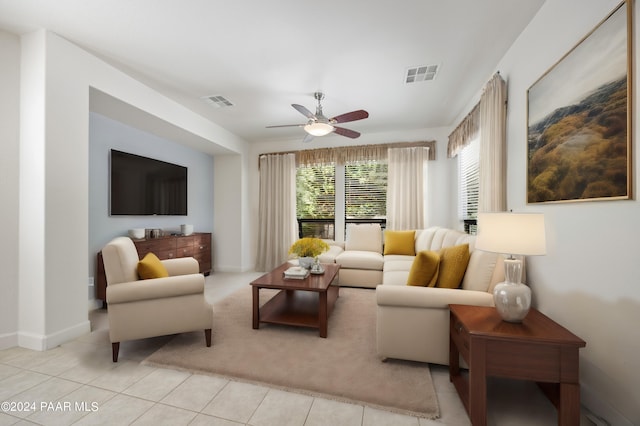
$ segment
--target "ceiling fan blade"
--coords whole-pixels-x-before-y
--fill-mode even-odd
[[[342,136],[348,137],[353,139],[358,138],[361,134],[358,132],[348,129],[334,126],[334,133],[338,134]]]
[[[311,142],[314,138],[314,136],[310,134],[307,133],[302,141],[303,143],[307,143]]]
[[[289,125],[276,125],[266,126],[266,128],[272,128],[289,127],[303,127],[306,125],[304,124],[291,124]]]
[[[331,121],[337,123],[341,123],[350,122],[363,119],[368,118],[369,115],[367,111],[363,110],[358,110],[342,114],[331,119]]]
[[[314,114],[305,107],[301,105],[297,104],[292,104],[292,107],[305,116],[310,119],[311,119],[315,120],[316,118],[315,114]]]

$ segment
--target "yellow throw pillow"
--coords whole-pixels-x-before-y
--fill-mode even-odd
[[[447,247],[440,250],[440,267],[436,287],[446,288],[450,288],[454,289],[459,287],[465,273],[470,257],[469,248],[468,244],[459,245],[451,247]]]
[[[415,256],[415,231],[397,231],[385,230],[384,255],[391,255],[389,254]]]
[[[165,267],[156,255],[152,253],[147,253],[138,263],[137,268],[138,276],[142,279],[148,279],[168,277],[169,275]]]
[[[437,281],[439,272],[440,256],[438,252],[425,250],[418,252],[413,262],[407,281],[407,285],[412,286],[434,287]]]

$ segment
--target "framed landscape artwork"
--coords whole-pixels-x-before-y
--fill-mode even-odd
[[[590,33],[527,90],[527,131],[527,203],[631,199],[631,15],[628,2],[624,1]]]

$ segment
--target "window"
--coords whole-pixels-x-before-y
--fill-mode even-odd
[[[459,173],[458,180],[458,192],[459,196],[458,203],[458,211],[460,220],[463,221],[465,232],[475,234],[478,209],[479,181],[479,162],[480,148],[479,137],[470,142],[470,144],[463,148],[458,155],[458,169]]]
[[[387,161],[367,161],[365,162],[351,162],[343,166],[325,165],[301,166],[297,168],[296,197],[297,195],[296,211],[299,229],[299,236],[304,237],[313,236],[321,238],[336,239],[335,228],[342,229],[349,223],[380,223],[384,229],[386,218]]]
[[[303,166],[297,167],[296,178],[296,215],[298,219],[300,236],[313,236],[321,238],[334,239],[335,195],[335,165],[325,165]]]
[[[362,162],[352,163],[345,165],[345,211],[347,219],[369,219],[373,218],[380,219],[386,217],[387,168],[387,162],[370,161],[368,162]]]

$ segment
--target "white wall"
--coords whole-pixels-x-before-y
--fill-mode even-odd
[[[16,160],[19,156],[19,116],[20,54],[19,37],[0,31],[0,100],[0,195],[2,199],[0,206],[0,222],[3,226],[2,238],[3,242],[0,246],[0,287],[2,294],[0,298],[0,347],[16,346],[17,342],[18,312],[18,260],[19,234],[18,230],[19,220],[19,168]]]
[[[91,112],[89,122],[89,252],[94,254],[100,251],[108,241],[117,236],[126,235],[128,230],[134,228],[160,228],[170,232],[179,232],[181,223],[193,224],[195,232],[212,232],[214,215],[213,188],[214,173],[212,156],[202,152],[191,149],[180,144],[140,130],[99,114]],[[111,148],[180,165],[188,168],[188,216],[109,216],[109,157]],[[89,256],[89,276],[95,276],[95,256]]]
[[[638,263],[640,232],[637,223],[640,216],[640,204],[637,200],[588,202],[553,204],[526,204],[526,139],[527,89],[585,36],[619,4],[619,0],[547,0],[534,19],[496,67],[508,82],[509,99],[507,131],[508,153],[508,207],[516,211],[535,211],[545,213],[547,236],[547,256],[528,258],[528,279],[533,291],[534,304],[543,312],[585,340],[588,344],[580,353],[582,403],[611,424],[640,424],[640,371],[637,367],[640,348],[640,290],[638,275]],[[633,57],[638,57],[640,43],[636,35]],[[632,151],[634,164],[638,164],[639,149]],[[636,7],[634,23],[640,22],[640,13]],[[634,125],[633,140],[637,142],[638,130]],[[637,188],[638,178],[634,176],[632,186]],[[632,87],[639,87],[635,76]],[[632,116],[638,118],[637,109]]]
[[[434,226],[457,227],[455,211],[451,211],[454,195],[450,190],[450,184],[451,168],[456,166],[456,161],[446,158],[446,149],[451,128],[441,127],[442,128],[420,129],[409,131],[369,134],[363,134],[360,138],[353,140],[334,135],[316,138],[309,144],[302,144],[303,133],[294,139],[283,141],[267,141],[251,145],[249,153],[250,190],[251,196],[251,220],[253,256],[251,265],[255,265],[255,256],[257,248],[257,231],[259,202],[259,171],[258,164],[259,154],[319,148],[401,142],[429,141],[436,140],[436,160],[428,163],[428,197],[427,216],[428,226]]]

